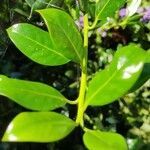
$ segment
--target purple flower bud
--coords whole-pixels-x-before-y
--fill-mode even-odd
[[[143,7],[139,7],[137,10],[138,15],[139,14],[143,14],[144,12],[144,8]]]
[[[126,8],[122,8],[121,10],[120,8],[119,15],[121,18],[122,18],[126,16]]]
[[[83,16],[80,16],[78,20],[75,21],[75,22],[79,29],[82,29],[84,25],[83,18]]]
[[[148,7],[147,9],[146,7],[144,14],[143,12],[143,16],[141,20],[144,22],[146,22],[146,23],[150,21],[150,7]]]
[[[101,28],[98,28],[97,32],[98,30],[98,33],[102,36],[100,37],[104,37],[103,38],[107,36],[107,32],[105,30],[101,30]]]

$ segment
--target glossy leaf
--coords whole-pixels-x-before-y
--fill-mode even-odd
[[[129,93],[133,92],[139,88],[149,79],[150,79],[150,54],[148,51],[146,54],[146,59],[143,67],[142,72],[139,77],[137,81],[136,82],[129,91],[128,93]]]
[[[64,56],[61,51],[54,46],[53,47],[52,39],[50,39],[48,32],[44,31],[39,28],[29,24],[23,23],[20,24],[16,24],[9,28],[7,31],[10,38],[20,51],[30,58],[31,59],[36,62],[44,65],[48,65],[51,66],[64,64],[68,62],[70,60]]]
[[[143,68],[144,60],[145,62],[146,53],[144,50],[134,45],[130,45],[122,48],[117,51],[112,62],[111,63],[105,70],[98,72],[90,82],[89,85],[86,98],[86,107],[88,104],[97,106],[98,105],[102,106],[103,105],[108,104],[116,100],[128,92],[128,91],[133,85],[137,80],[140,75]]]
[[[110,18],[114,16],[116,11],[120,8],[125,4],[126,0],[99,0],[96,4],[96,19],[97,17],[99,21],[100,19],[102,24],[106,22],[108,17],[110,17]]]
[[[27,81],[14,79],[7,78],[6,76],[1,75],[0,78],[0,95],[6,96],[7,97],[26,108],[34,110],[44,111],[47,110],[52,110],[56,108],[61,107],[65,105],[66,101],[65,97],[55,89],[45,84],[40,83],[36,82]]]
[[[9,125],[3,137],[2,141],[10,141],[15,142],[13,141],[22,142],[53,142],[61,139],[68,135],[75,127],[77,125],[72,120],[60,114],[59,114],[52,112],[25,112],[20,114],[16,117],[13,120]]]
[[[116,133],[105,132],[97,131],[88,130],[84,135],[83,138],[84,143],[89,150],[128,150],[127,145],[124,138],[120,135]]]
[[[83,44],[82,39],[80,33],[77,28],[72,18],[65,12],[61,10],[50,8],[52,9],[45,9],[38,11],[40,13],[44,20],[48,28],[49,32],[51,38],[53,38],[53,43],[57,49],[61,50],[61,51],[65,57],[66,56],[69,59],[73,60],[75,62],[79,63],[82,61],[83,55]]]

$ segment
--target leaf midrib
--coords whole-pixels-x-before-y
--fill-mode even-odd
[[[17,90],[21,92],[21,91],[35,94],[36,95],[48,97],[58,99],[62,101],[65,101],[65,98],[64,98],[57,96],[52,95],[44,93],[40,93],[33,91],[29,91],[31,90],[17,88],[13,87],[14,88],[10,88],[8,89],[13,89]],[[8,96],[2,93],[0,93],[0,95],[3,95]],[[7,91],[7,89],[3,88],[3,89]]]
[[[38,42],[34,40],[33,39],[23,35],[24,34],[19,34],[19,32],[13,32],[25,38],[26,39],[30,40],[34,43],[36,43],[36,44],[41,46],[42,47],[43,47],[49,51],[50,51],[56,54],[57,55],[58,55],[68,60],[68,58],[63,55],[62,54],[57,52],[58,51],[54,49],[54,50],[46,46],[45,46]]]
[[[118,69],[117,71],[115,71],[112,75],[100,88],[96,90],[94,94],[89,98],[88,102],[90,102],[93,97],[105,87],[113,78],[119,71]],[[108,69],[109,69],[109,68],[108,67]]]
[[[68,37],[64,29],[58,24],[59,26],[63,31],[65,35],[73,47],[74,50],[80,61],[81,63],[82,61],[82,60],[79,53],[78,52],[78,51],[72,41],[69,37],[69,35]]]
[[[81,58],[79,53],[78,52],[77,48],[75,46],[72,41],[66,33],[64,29],[61,27],[59,23],[55,24],[57,26],[60,28],[61,28],[61,29],[71,44],[73,48],[75,53],[76,53],[77,56],[80,61],[81,62],[82,62],[82,58]],[[46,21],[45,21],[48,27],[49,32],[51,33],[51,30],[49,25],[47,24],[50,24]],[[50,19],[49,21],[50,23],[54,24],[53,21],[52,23]]]
[[[90,133],[98,139],[102,141],[104,143],[109,146],[112,146],[110,145],[101,138],[96,134],[95,134],[91,132]],[[103,134],[103,133],[102,132],[102,134]]]
[[[97,17],[98,19],[100,15],[107,6],[111,0],[108,0],[99,13],[98,13]]]

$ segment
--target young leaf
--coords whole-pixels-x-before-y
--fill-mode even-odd
[[[0,75],[0,95],[6,96],[22,106],[32,110],[44,111],[56,109],[56,108],[61,107],[65,105],[66,101],[65,97],[55,89],[45,84],[40,83],[36,82],[26,81],[14,79],[7,78],[6,76]]]
[[[13,119],[13,120],[9,125],[3,137],[2,141],[8,141],[15,142],[13,141],[22,142],[53,142],[61,139],[68,135],[75,127],[77,125],[72,120],[60,114],[59,114],[52,112],[23,112]]]
[[[23,53],[31,59],[36,62],[44,65],[48,65],[51,66],[64,64],[68,62],[70,60],[64,56],[61,50],[56,48],[53,44],[53,39],[49,37],[49,33],[39,28],[29,24],[23,23],[19,24],[16,24],[9,28],[7,30],[9,36],[13,42],[17,47]]]
[[[53,43],[56,48],[60,50],[61,50],[62,54],[68,58],[69,59],[73,60],[74,62],[81,63],[82,61],[84,48],[83,47],[83,43],[82,38],[72,18],[65,12],[61,10],[50,8],[52,9],[45,9],[38,11],[43,18],[48,28],[49,32],[51,38],[53,38]]]
[[[124,138],[120,135],[116,133],[105,132],[97,131],[99,130],[95,131],[89,130],[84,134],[83,139],[84,143],[89,150],[128,150],[127,145]]]
[[[116,11],[120,8],[125,4],[126,0],[98,0],[98,2],[96,4],[96,18],[99,20],[101,20],[101,24],[104,24],[107,20],[108,17],[113,17]]]
[[[142,49],[134,45],[130,45],[122,48],[117,51],[112,62],[106,69],[102,71],[97,73],[91,81],[90,80],[89,87],[87,92],[86,101],[86,107],[88,104],[97,106],[95,105],[101,106],[112,102],[128,92],[129,89],[131,88],[138,78],[142,71],[144,62],[145,62],[146,52]]]

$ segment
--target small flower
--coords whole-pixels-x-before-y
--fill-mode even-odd
[[[126,9],[127,8],[122,8],[121,10],[120,8],[119,15],[121,18],[125,17],[127,12]]]
[[[98,32],[101,36],[101,37],[105,38],[107,36],[107,32],[105,30],[101,30],[101,28],[100,28],[97,30]]]
[[[139,7],[137,10],[138,15],[139,14],[143,14],[144,12],[144,8],[143,7]]]
[[[148,8],[146,8],[144,14],[142,18],[142,21],[147,23],[148,22],[150,21],[150,7]]]
[[[82,29],[84,25],[83,18],[83,16],[80,16],[78,20],[75,21],[75,22],[79,29]]]

